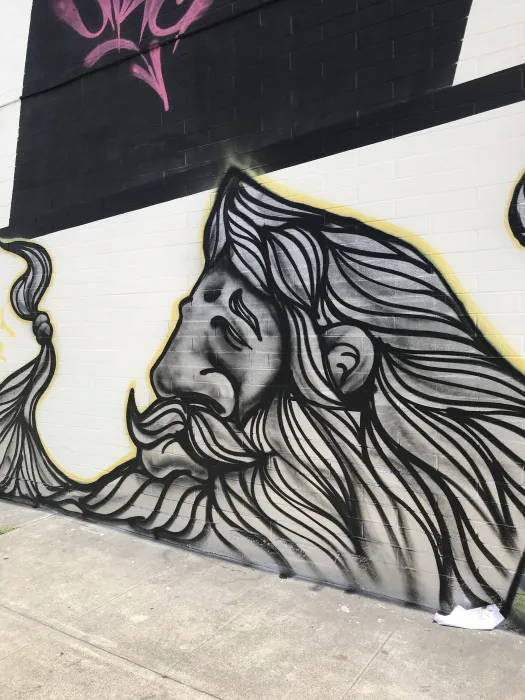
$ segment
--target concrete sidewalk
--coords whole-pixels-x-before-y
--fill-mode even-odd
[[[525,696],[524,638],[508,631],[472,632],[433,625],[431,614],[294,580],[282,580],[273,575],[198,555],[112,529],[0,501],[0,528],[16,527],[0,537],[0,699],[7,700],[207,700],[344,700],[426,698],[434,700],[514,700]]]

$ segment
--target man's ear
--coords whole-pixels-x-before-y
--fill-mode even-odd
[[[325,360],[325,368],[332,379],[336,388],[343,394],[348,397],[363,387],[372,372],[375,360],[374,344],[370,336],[358,326],[347,324],[342,324],[326,330],[320,335],[320,339]]]
[[[517,241],[523,246],[525,246],[525,175],[523,175],[514,190],[509,208],[508,217],[509,224],[513,234]]]

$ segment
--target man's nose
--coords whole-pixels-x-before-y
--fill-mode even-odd
[[[193,350],[192,337],[184,335],[178,335],[171,338],[160,359],[154,367],[151,376],[152,385],[157,395],[162,398],[173,397],[193,390],[195,366],[200,364],[198,356]]]
[[[180,332],[171,338],[161,358],[153,368],[151,379],[154,390],[158,397],[165,398],[199,396],[205,396],[213,402],[219,412],[225,417],[231,415],[235,407],[235,393],[232,384],[216,366],[215,356],[211,349],[209,340],[205,333],[201,337],[197,331],[188,334],[184,328],[184,334]]]

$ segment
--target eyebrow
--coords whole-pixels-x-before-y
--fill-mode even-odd
[[[229,301],[229,307],[232,312],[246,323],[247,323],[254,333],[259,341],[262,341],[259,323],[257,318],[247,306],[243,299],[242,293],[242,289],[238,289],[231,294]]]

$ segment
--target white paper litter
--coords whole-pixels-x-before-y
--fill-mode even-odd
[[[443,615],[436,613],[434,619],[438,624],[442,625],[474,630],[492,630],[505,619],[501,614],[499,608],[493,604],[487,606],[468,610],[458,605],[454,609],[449,615]]]

